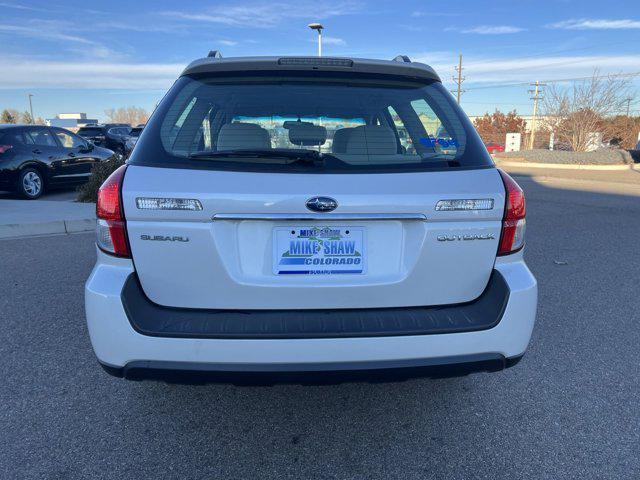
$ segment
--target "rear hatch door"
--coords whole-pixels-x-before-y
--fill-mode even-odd
[[[496,258],[504,205],[504,188],[498,171],[492,168],[452,171],[372,174],[333,174],[261,173],[163,168],[132,165],[127,168],[123,190],[123,201],[134,264],[144,292],[154,302],[163,306],[217,309],[319,309],[392,307],[438,305],[468,302],[478,297],[486,286]],[[198,199],[202,211],[139,209],[136,200],[149,198]],[[489,199],[493,204],[491,209],[460,211],[435,210],[439,200]],[[312,212],[305,204],[314,197],[328,197],[337,201],[337,208],[329,212]],[[326,255],[316,255],[308,248],[309,242],[323,249]]]

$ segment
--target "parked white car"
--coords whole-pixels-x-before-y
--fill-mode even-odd
[[[110,374],[131,379],[154,378],[179,381],[306,381],[460,375],[475,371],[496,371],[516,364],[529,344],[536,313],[537,283],[523,259],[525,224],[525,195],[513,179],[496,168],[469,120],[429,66],[399,58],[394,61],[305,57],[201,58],[188,66],[160,104],[130,158],[100,189],[97,207],[97,262],[86,284],[86,313],[91,341],[99,361]],[[402,147],[408,134],[413,150]]]

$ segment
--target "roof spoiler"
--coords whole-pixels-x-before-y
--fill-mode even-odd
[[[395,59],[385,60],[333,57],[274,57],[239,57],[223,58],[219,51],[211,51],[207,57],[195,60],[184,69],[182,75],[200,74],[205,73],[209,74],[239,72],[276,71],[280,72],[291,71],[325,71],[346,72],[400,76],[422,79],[441,81],[439,77],[431,67],[420,62],[412,62],[406,55],[399,55]]]

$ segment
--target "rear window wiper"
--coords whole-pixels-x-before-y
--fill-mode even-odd
[[[458,160],[453,159],[447,155],[436,154],[431,156],[425,156],[421,157],[422,163],[427,164],[430,162],[441,162],[446,163],[448,167],[452,167],[453,168],[462,166]]]
[[[281,159],[292,160],[289,164],[297,163],[312,164],[318,166],[324,166],[324,162],[323,155],[316,151],[303,149],[260,149],[256,150],[252,149],[238,149],[236,150],[208,151],[202,151],[194,152],[189,154],[189,158],[199,159],[236,158],[259,159],[263,158],[268,159]]]

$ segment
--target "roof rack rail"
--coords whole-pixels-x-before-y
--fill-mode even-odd
[[[393,61],[400,62],[408,63],[412,63],[410,59],[407,55],[397,55],[393,60]]]
[[[221,59],[222,57],[222,55],[220,51],[218,50],[212,50],[208,52],[208,57],[211,58]]]

